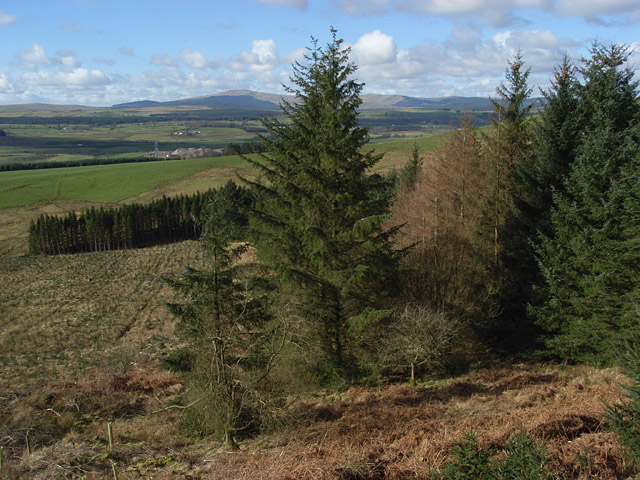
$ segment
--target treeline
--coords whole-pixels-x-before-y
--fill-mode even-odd
[[[97,116],[91,116],[87,115],[77,116],[68,115],[62,116],[25,116],[0,116],[0,124],[9,125],[15,124],[28,125],[51,125],[66,126],[71,125],[98,126],[137,123],[147,123],[158,120],[145,116],[113,116],[109,115]]]
[[[465,114],[461,112],[442,111],[432,112],[400,112],[393,111],[389,112],[385,112],[383,116],[375,117],[364,116],[362,123],[366,124],[370,127],[386,127],[391,128],[404,126],[427,125],[458,125]],[[489,125],[491,122],[491,112],[467,112],[466,115],[470,117],[474,125],[480,126]]]
[[[27,162],[4,164],[0,164],[0,172],[10,171],[31,170],[59,168],[90,166],[130,163],[138,163],[158,161],[169,160],[176,160],[176,157],[168,159],[161,157],[157,158],[153,157],[137,157],[135,158],[90,158],[78,160],[56,161]]]
[[[218,198],[218,205],[224,205],[224,217],[234,224],[241,227],[247,223],[245,210],[251,202],[249,192],[230,181],[219,189],[211,189],[203,193],[199,192],[193,195],[182,195],[175,197],[164,197],[146,204],[137,203],[110,208],[97,208],[93,207],[78,214],[71,212],[64,216],[52,216],[44,214],[32,223],[29,230],[29,253],[50,255],[69,253],[102,251],[144,247],[154,245],[199,238],[202,233],[201,213],[214,198]]]
[[[409,254],[408,294],[411,299],[420,298],[435,309],[466,320],[475,338],[496,352],[519,355],[532,354],[564,360],[611,364],[638,322],[640,255],[638,240],[640,236],[640,191],[638,180],[640,152],[638,84],[627,64],[629,52],[622,46],[605,47],[595,43],[590,57],[577,66],[566,59],[557,69],[537,118],[531,116],[533,106],[526,102],[533,90],[527,84],[530,71],[518,55],[508,65],[505,82],[498,86],[491,128],[477,133],[469,118],[450,138],[449,144],[416,178],[416,182],[396,198],[395,220],[406,224],[401,233],[405,244],[419,243]]]
[[[140,163],[173,160],[180,160],[176,157],[160,157],[146,156],[144,157],[120,158],[89,158],[77,160],[55,161],[24,162],[5,164],[0,164],[0,172],[13,171],[48,169],[74,167],[93,166],[132,163]],[[221,156],[242,155],[254,153],[262,153],[266,151],[263,142],[246,142],[244,143],[231,143],[222,148],[221,153],[214,151],[211,156]]]
[[[254,153],[262,153],[266,152],[267,148],[265,143],[261,141],[254,141],[256,142],[231,143],[225,146],[222,150],[222,156],[239,155],[244,155]]]

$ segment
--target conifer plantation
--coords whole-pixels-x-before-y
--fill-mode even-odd
[[[118,207],[102,208],[93,207],[78,214],[71,212],[62,217],[43,214],[32,222],[29,231],[29,253],[50,255],[68,253],[104,251],[143,247],[199,238],[202,232],[200,219],[206,207],[214,197],[225,197],[228,201],[220,203],[226,208],[226,214],[230,220],[242,225],[247,223],[245,210],[251,202],[248,191],[230,181],[218,190],[211,189],[206,192],[174,197],[165,197],[147,204],[129,204]]]

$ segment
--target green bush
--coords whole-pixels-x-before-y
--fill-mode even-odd
[[[505,456],[498,456],[498,450],[491,446],[483,449],[478,446],[476,437],[472,434],[468,434],[460,443],[456,444],[453,451],[454,459],[437,472],[432,473],[431,480],[453,480],[490,479],[501,480],[545,480],[553,478],[545,466],[548,462],[544,447],[526,434],[515,435],[504,447]]]

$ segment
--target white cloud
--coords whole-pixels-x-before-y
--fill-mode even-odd
[[[356,63],[361,63],[371,65],[384,64],[396,61],[397,51],[397,46],[393,37],[385,34],[379,30],[375,30],[360,37],[356,43],[352,46],[352,55]]]
[[[5,93],[9,91],[11,83],[9,79],[6,74],[2,73],[0,75],[0,93]]]
[[[8,26],[16,22],[17,17],[14,15],[8,14],[1,11],[0,12],[0,26]]]
[[[634,41],[629,46],[631,53],[628,60],[628,63],[631,68],[635,70],[640,70],[640,41]]]
[[[263,72],[273,70],[279,63],[277,49],[277,43],[271,39],[253,40],[251,52],[243,51],[237,56],[231,58],[229,65],[232,70],[241,71]]]
[[[82,68],[77,68],[70,72],[59,72],[57,75],[67,86],[79,86],[83,87],[98,86],[109,84],[110,80],[100,71],[95,69],[89,70]]]
[[[79,67],[80,66],[80,62],[79,62],[72,56],[64,56],[60,58],[61,63],[66,67],[73,68]]]
[[[281,5],[296,8],[302,10],[306,9],[308,4],[307,0],[253,0],[259,3],[266,4],[273,7]]]
[[[134,56],[135,55],[133,49],[129,47],[125,46],[123,46],[119,48],[118,52],[124,55],[130,56]]]
[[[557,11],[568,16],[581,16],[587,18],[592,18],[604,15],[613,15],[634,12],[638,13],[640,10],[640,3],[636,0],[557,0],[556,7]]]
[[[447,48],[470,49],[474,49],[482,40],[482,30],[477,26],[473,24],[468,24],[466,25],[455,25],[452,29],[449,39],[444,43]]]
[[[601,21],[601,17],[630,14],[640,19],[640,2],[636,0],[371,0],[367,1],[355,0],[334,0],[343,12],[355,16],[382,15],[394,12],[418,15],[463,18],[482,21],[487,24],[497,27],[504,27],[518,21],[526,24],[526,11],[535,9],[554,12],[565,16],[580,17],[593,21]]]
[[[163,55],[155,54],[150,58],[149,64],[159,66],[173,67],[177,65],[176,61],[169,55],[165,54]]]
[[[388,0],[370,0],[366,1],[358,0],[337,0],[340,9],[345,13],[352,15],[382,15],[388,12],[392,7],[392,3]]]
[[[307,53],[307,48],[299,48],[294,50],[283,55],[282,59],[282,63],[289,65],[302,61],[304,57]]]
[[[42,46],[34,42],[30,49],[18,52],[15,56],[24,68],[32,69],[42,65],[49,65],[55,62],[49,57]]]
[[[198,51],[182,50],[179,56],[181,61],[186,65],[191,68],[196,69],[204,69],[213,66],[213,63],[208,61],[203,53]]]
[[[89,70],[82,68],[78,68],[70,71],[46,72],[42,71],[34,72],[29,72],[22,75],[21,79],[23,83],[29,86],[57,86],[69,88],[80,88],[97,87],[107,85],[112,82],[103,73],[98,70]]]
[[[357,74],[359,80],[365,82],[369,91],[392,93],[402,93],[419,96],[493,94],[496,85],[502,80],[507,62],[520,50],[527,66],[532,68],[532,86],[542,78],[550,76],[551,71],[561,60],[564,53],[577,46],[574,41],[557,37],[553,32],[546,30],[509,30],[496,33],[492,38],[482,41],[480,31],[476,28],[469,28],[466,35],[460,28],[454,27],[449,38],[441,43],[425,43],[405,49],[398,49],[393,38],[378,31],[363,35],[352,48],[352,58],[359,67]],[[484,91],[491,85],[490,91]]]

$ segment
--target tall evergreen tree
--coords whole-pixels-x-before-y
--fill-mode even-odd
[[[535,254],[534,247],[539,241],[539,232],[549,235],[551,210],[553,205],[552,192],[564,192],[564,183],[575,157],[580,135],[580,117],[577,113],[579,88],[575,75],[575,68],[566,57],[555,73],[551,88],[542,92],[545,99],[540,114],[531,131],[525,131],[525,136],[531,140],[520,148],[526,149],[510,168],[511,186],[510,203],[504,223],[501,260],[506,273],[506,279],[500,301],[504,323],[510,323],[516,328],[518,341],[509,341],[510,345],[518,349],[537,346],[537,339],[541,333],[528,312],[530,305],[540,303],[536,296],[536,288],[542,281]]]
[[[247,158],[262,174],[254,184],[257,197],[251,225],[253,241],[263,262],[273,270],[283,298],[289,293],[299,315],[311,325],[311,334],[315,335],[325,358],[323,362],[340,375],[348,374],[353,364],[352,354],[362,332],[369,328],[368,322],[378,319],[394,284],[391,280],[395,271],[396,258],[389,242],[395,228],[383,232],[381,225],[388,212],[392,186],[379,176],[368,173],[382,156],[361,149],[368,142],[368,130],[360,126],[357,121],[362,85],[352,78],[357,67],[348,60],[349,52],[332,28],[332,41],[322,48],[314,41],[304,64],[295,63],[289,92],[295,95],[295,102],[283,102],[281,109],[285,119],[271,118],[262,121],[269,133],[264,139],[268,151],[257,161]]]
[[[525,309],[520,300],[522,293],[522,285],[519,277],[520,255],[526,240],[510,223],[514,216],[514,174],[519,165],[528,161],[532,153],[532,136],[530,114],[533,105],[527,101],[532,90],[527,83],[531,68],[527,68],[519,51],[508,64],[505,73],[505,80],[497,89],[498,98],[492,100],[495,112],[492,121],[494,129],[490,136],[486,137],[486,147],[485,160],[490,163],[487,177],[490,183],[491,197],[487,204],[486,221],[483,230],[485,236],[493,234],[493,257],[492,274],[489,284],[488,320],[477,328],[485,340],[499,348],[520,348],[519,340],[525,337],[522,333],[525,326]]]
[[[576,77],[576,68],[566,56],[562,64],[554,72],[554,79],[549,90],[541,92],[545,100],[535,126],[534,142],[535,154],[519,164],[515,173],[515,181],[518,186],[518,208],[522,222],[527,224],[529,238],[535,242],[538,231],[548,236],[551,229],[550,220],[553,203],[553,191],[562,194],[565,190],[565,182],[576,156],[581,137],[582,123],[579,107],[580,86]]]
[[[627,335],[636,315],[639,300],[640,252],[638,241],[640,234],[639,158],[640,154],[638,82],[633,80],[634,72],[625,66],[629,54],[626,47],[617,45],[606,47],[596,43],[592,49],[592,57],[583,61],[582,73],[586,82],[581,90],[580,109],[584,126],[577,157],[571,168],[565,187],[566,194],[556,193],[554,197],[555,206],[551,216],[552,235],[544,237],[537,251],[541,271],[544,277],[547,297],[543,306],[534,310],[540,322],[552,336],[548,343],[557,354],[573,359],[611,361],[617,343]]]

